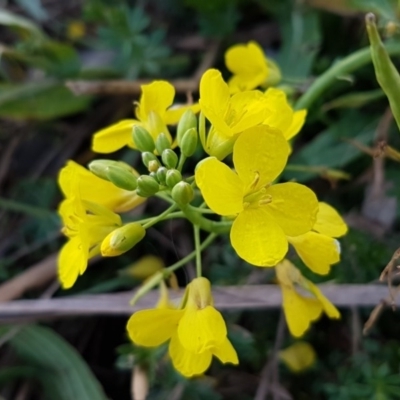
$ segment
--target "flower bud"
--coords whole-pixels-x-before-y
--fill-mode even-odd
[[[107,257],[118,256],[129,250],[144,238],[146,231],[139,223],[133,222],[116,229],[109,234],[101,243],[101,252],[102,256]]]
[[[132,135],[133,141],[136,147],[139,151],[146,152],[153,152],[155,148],[155,144],[153,139],[149,132],[143,127],[139,125],[134,125]]]
[[[155,161],[159,164],[160,164],[156,156],[151,152],[143,152],[141,156],[143,164],[148,168],[151,161]]]
[[[101,160],[95,160],[89,163],[88,167],[91,172],[98,177],[105,180],[109,180],[109,179],[107,175],[107,171],[108,167],[113,166],[124,168],[128,171],[132,171],[133,169],[132,167],[127,164],[126,163],[117,161],[104,159],[99,159]]]
[[[181,141],[183,137],[183,136],[189,129],[193,128],[197,129],[197,118],[193,111],[189,109],[185,111],[185,112],[181,117],[178,123],[177,130],[177,140],[180,147],[181,145]]]
[[[170,169],[172,170],[168,170],[166,174],[166,183],[168,187],[172,189],[175,185],[181,181],[182,181],[182,177],[181,173],[178,170],[174,169]]]
[[[167,136],[162,132],[157,137],[155,144],[156,149],[158,153],[158,154],[162,154],[163,151],[171,148],[171,144]]]
[[[152,196],[158,192],[159,190],[159,185],[157,181],[152,177],[147,175],[141,175],[137,180],[137,190],[136,192],[139,196],[144,197],[148,197]]]
[[[166,185],[166,177],[168,169],[165,167],[159,167],[156,173],[157,177],[157,181],[158,180],[160,184],[165,185]]]
[[[137,185],[137,177],[130,171],[125,168],[118,165],[110,165],[106,170],[106,175],[109,181],[119,188],[126,190],[132,191],[136,189]]]
[[[194,153],[197,147],[198,137],[198,133],[196,129],[195,128],[191,128],[185,132],[181,140],[180,146],[182,153],[185,157],[191,157]]]
[[[153,173],[157,173],[156,172],[160,166],[160,162],[159,164],[158,160],[151,160],[148,165],[148,169],[151,174],[150,175]]]
[[[186,205],[192,201],[194,197],[194,192],[192,187],[189,183],[181,181],[174,186],[171,192],[171,195],[174,201],[181,206],[185,206]]]
[[[162,152],[161,156],[163,163],[167,168],[171,168],[172,169],[176,167],[178,163],[178,157],[174,151],[170,149],[167,149]]]

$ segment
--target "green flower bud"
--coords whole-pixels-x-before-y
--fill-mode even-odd
[[[174,168],[177,166],[178,162],[178,157],[176,153],[172,150],[171,149],[167,149],[162,152],[161,157],[164,165],[168,168]]]
[[[166,174],[166,183],[168,187],[172,189],[175,185],[181,181],[182,181],[182,177],[181,173],[178,170],[174,169],[170,169],[172,170],[168,170]]]
[[[153,177],[146,175],[141,175],[137,180],[137,190],[136,192],[139,196],[144,197],[150,197],[157,193],[159,190],[159,184],[154,177]]]
[[[192,187],[189,183],[181,181],[174,186],[171,192],[171,195],[174,201],[181,206],[187,205],[189,203],[193,200],[194,196],[194,192]]]
[[[125,168],[118,165],[110,165],[106,171],[106,175],[109,181],[110,181],[116,186],[122,189],[132,191],[136,189],[137,185],[137,177],[130,171]]]
[[[165,185],[166,185],[166,177],[168,169],[164,167],[160,167],[160,169],[159,167],[156,173],[157,177],[157,178],[160,184]]]
[[[138,150],[144,152],[153,152],[155,148],[155,144],[153,138],[147,130],[143,127],[139,125],[134,125],[132,135],[133,141]]]
[[[187,157],[191,157],[194,153],[197,147],[198,137],[198,133],[196,129],[194,128],[190,128],[192,129],[187,130],[183,136],[181,140],[180,147],[183,155]]]
[[[107,257],[118,256],[129,250],[143,239],[145,235],[146,231],[140,224],[133,222],[116,229],[109,234],[101,243],[101,252],[102,256]]]
[[[171,144],[167,136],[162,132],[158,136],[155,143],[156,151],[157,149],[158,154],[162,154],[163,151],[171,148]]]
[[[160,162],[159,164],[158,160],[153,160],[149,162],[148,167],[149,172],[154,173],[157,171],[160,166]]]
[[[178,123],[177,130],[177,140],[180,147],[181,145],[181,139],[182,141],[183,136],[187,131],[188,130],[192,128],[197,128],[197,118],[193,111],[189,109],[185,111],[185,112],[181,117]]]
[[[143,152],[141,156],[143,164],[148,168],[151,161],[156,161],[160,166],[160,164],[157,157],[151,152]]]
[[[91,172],[98,177],[105,180],[109,180],[109,179],[107,175],[107,171],[108,167],[113,166],[124,168],[128,171],[133,171],[132,167],[127,164],[123,162],[111,160],[103,159],[99,159],[101,160],[95,160],[89,163],[88,167]]]

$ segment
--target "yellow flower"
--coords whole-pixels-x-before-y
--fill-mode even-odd
[[[303,341],[299,341],[283,350],[279,351],[279,359],[283,361],[286,366],[294,373],[298,373],[308,369],[315,363],[317,357],[314,348],[308,343]]]
[[[335,209],[324,202],[320,202],[316,222],[311,231],[296,237],[288,237],[289,243],[293,245],[297,253],[304,263],[314,272],[323,275],[329,273],[331,265],[340,261],[340,244],[335,238],[341,237],[347,233],[347,225]]]
[[[235,94],[230,96],[228,85],[224,81],[219,71],[214,69],[210,69],[203,74],[200,84],[200,99],[199,101],[202,113],[210,121],[212,125],[206,137],[201,134],[200,137],[204,150],[210,155],[222,159],[231,153],[235,141],[242,132],[249,128],[259,125],[266,119],[268,112],[266,99],[261,91],[248,91]]]
[[[187,287],[187,300],[183,309],[162,308],[138,311],[128,320],[127,329],[131,340],[137,345],[149,347],[157,347],[169,340],[169,355],[176,370],[186,377],[203,374],[211,364],[213,354],[222,362],[227,363],[238,364],[237,354],[227,337],[227,329],[222,316],[213,306],[213,299],[211,294],[210,283],[206,278],[201,277],[193,280]]]
[[[268,104],[268,108],[270,112],[267,117],[263,122],[263,124],[279,129],[287,140],[289,140],[295,136],[300,130],[304,124],[307,113],[305,109],[294,111],[288,102],[285,92],[279,89],[273,88],[269,88],[264,94]]]
[[[265,57],[264,50],[255,42],[251,41],[247,44],[238,44],[231,47],[225,52],[225,63],[228,69],[234,74],[229,81],[230,92],[235,93],[241,91],[251,90],[261,86],[273,85],[278,83],[281,77],[279,69],[275,63]]]
[[[149,84],[142,85],[142,94],[135,111],[137,119],[129,119],[123,120],[99,131],[94,134],[92,146],[92,150],[99,153],[111,153],[127,145],[133,148],[136,148],[132,138],[132,130],[135,125],[143,126],[150,133],[155,141],[160,133],[164,133],[172,145],[172,139],[169,131],[166,125],[173,125],[177,123],[184,112],[190,108],[196,113],[199,109],[198,105],[174,107],[170,108],[173,102],[175,94],[175,89],[171,84],[165,81],[155,81]]]
[[[82,201],[79,197],[79,191],[76,195],[65,200],[60,204],[59,213],[62,219],[64,227],[62,231],[69,239],[60,252],[58,260],[58,276],[63,288],[67,289],[73,286],[78,276],[83,274],[87,267],[88,259],[100,253],[100,245],[104,238],[112,231],[116,228],[122,225],[120,217],[104,206],[87,201]]]
[[[280,132],[265,126],[258,126],[243,132],[234,145],[233,154],[233,161],[236,172],[232,171],[227,165],[212,157],[207,158],[198,164],[195,174],[196,184],[200,189],[207,205],[217,214],[224,216],[236,216],[231,228],[230,237],[232,245],[240,257],[253,265],[262,266],[273,266],[283,259],[288,249],[288,241],[286,236],[295,236],[303,234],[311,230],[315,222],[318,206],[318,202],[314,193],[303,185],[291,182],[271,185],[282,171],[286,163],[289,151],[287,142]]]
[[[324,311],[330,318],[336,319],[340,318],[340,314],[336,307],[324,296],[317,286],[310,281],[303,277],[299,270],[289,261],[285,259],[276,266],[276,273],[277,279],[282,291],[283,301],[283,307],[288,327],[292,335],[296,337],[302,336],[310,326],[311,322],[317,320]],[[296,289],[296,284],[302,289],[301,293],[305,290],[310,294],[310,297],[299,293]]]
[[[85,168],[70,160],[66,165],[59,173],[58,182],[65,197],[70,198],[77,195],[76,191],[79,191],[79,197],[84,200],[104,206],[116,212],[124,212],[132,209],[144,202],[146,199],[137,195],[135,191],[128,191],[118,188],[112,183],[98,177]]]

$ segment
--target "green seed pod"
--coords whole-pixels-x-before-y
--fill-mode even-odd
[[[172,189],[176,184],[182,181],[182,177],[181,173],[177,170],[175,169],[170,169],[172,170],[168,170],[166,174],[166,183],[168,187]]]
[[[183,137],[183,136],[189,129],[193,128],[197,129],[197,118],[193,111],[189,109],[185,111],[185,112],[181,117],[178,123],[177,130],[177,137],[178,145],[181,146],[181,141]]]
[[[143,164],[148,168],[149,164],[151,161],[155,161],[160,164],[157,158],[152,152],[146,152],[148,151],[144,152],[143,152],[141,156]]]
[[[196,129],[192,128],[185,132],[185,133],[182,138],[180,145],[181,150],[183,155],[186,157],[191,157],[194,153],[197,147],[198,137],[198,133]]]
[[[107,168],[106,173],[108,180],[112,182],[116,186],[120,188],[125,190],[132,191],[136,189],[137,185],[137,177],[130,171],[123,167],[116,165],[112,165]]]
[[[162,152],[161,157],[164,165],[168,168],[172,168],[172,169],[176,167],[178,163],[178,157],[176,153],[172,150],[171,149],[167,149]]]
[[[168,169],[164,167],[160,167],[160,169],[159,167],[156,173],[157,177],[157,178],[160,184],[165,185],[166,185],[166,177]]]
[[[133,141],[136,147],[139,151],[146,152],[153,152],[155,149],[155,145],[154,140],[148,131],[143,127],[139,125],[134,125],[132,135]]]
[[[139,196],[144,197],[150,197],[157,193],[160,189],[159,184],[154,177],[153,177],[146,175],[141,175],[137,180],[137,190],[136,192]]]
[[[171,144],[167,136],[163,132],[158,135],[158,136],[155,143],[155,147],[158,153],[158,154],[162,154],[163,151],[171,148]]]
[[[134,222],[125,225],[112,231],[101,243],[101,252],[102,256],[107,257],[118,256],[124,253],[129,250],[143,239],[145,235],[146,231],[140,224]]]
[[[174,201],[181,206],[185,206],[186,205],[192,201],[194,197],[194,192],[192,187],[189,183],[181,181],[174,186],[171,192],[171,195]]]

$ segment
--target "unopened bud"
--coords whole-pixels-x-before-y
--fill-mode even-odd
[[[191,157],[194,153],[197,147],[198,137],[198,133],[196,129],[192,128],[187,131],[186,131],[181,140],[180,147],[183,155],[187,157]]]
[[[186,205],[192,201],[194,197],[194,192],[192,187],[189,183],[181,181],[174,186],[171,192],[171,195],[174,201],[181,206],[185,206]]]
[[[143,152],[141,156],[143,164],[148,168],[151,161],[156,161],[159,165],[159,162],[156,156],[151,152]]]
[[[183,136],[189,129],[193,128],[197,129],[197,118],[193,111],[189,109],[185,111],[185,112],[181,117],[178,123],[177,130],[177,140],[180,147],[181,145],[181,141],[183,137]]]
[[[166,176],[166,183],[168,187],[172,189],[175,185],[181,181],[182,181],[182,177],[181,173],[178,170],[174,169],[170,169],[172,170],[168,170]]]
[[[168,169],[165,167],[159,167],[156,173],[157,175],[157,179],[161,185],[166,185],[166,177]]]
[[[101,252],[102,256],[107,257],[118,256],[129,250],[144,238],[146,231],[140,224],[133,222],[116,229],[109,234],[101,243]]]
[[[177,166],[178,162],[178,157],[176,153],[172,150],[171,149],[167,149],[162,152],[161,157],[164,165],[168,168],[174,168]]]
[[[88,167],[91,172],[98,177],[105,180],[109,180],[108,176],[107,175],[107,171],[108,167],[113,166],[115,166],[123,168],[127,170],[128,171],[133,171],[133,168],[127,164],[123,162],[111,160],[103,159],[99,159],[101,160],[95,160],[89,163]]]
[[[157,159],[157,161],[155,160],[151,160],[153,161],[150,161],[148,165],[148,169],[150,173],[155,173],[158,169],[160,166],[160,164]]]
[[[106,173],[108,180],[112,182],[116,186],[122,189],[132,191],[136,189],[137,185],[137,177],[130,171],[125,168],[118,165],[112,165],[107,168]]]
[[[154,140],[148,131],[143,127],[139,125],[134,125],[132,135],[133,141],[136,147],[139,151],[146,152],[153,152],[155,148],[155,145]]]
[[[171,148],[171,144],[170,141],[165,133],[164,134],[163,132],[158,135],[156,140],[155,142],[155,146],[158,153],[158,154],[162,154],[163,151]]]
[[[144,197],[150,197],[157,193],[159,190],[159,184],[153,177],[146,175],[141,175],[137,180],[137,188],[136,192],[139,196]]]

